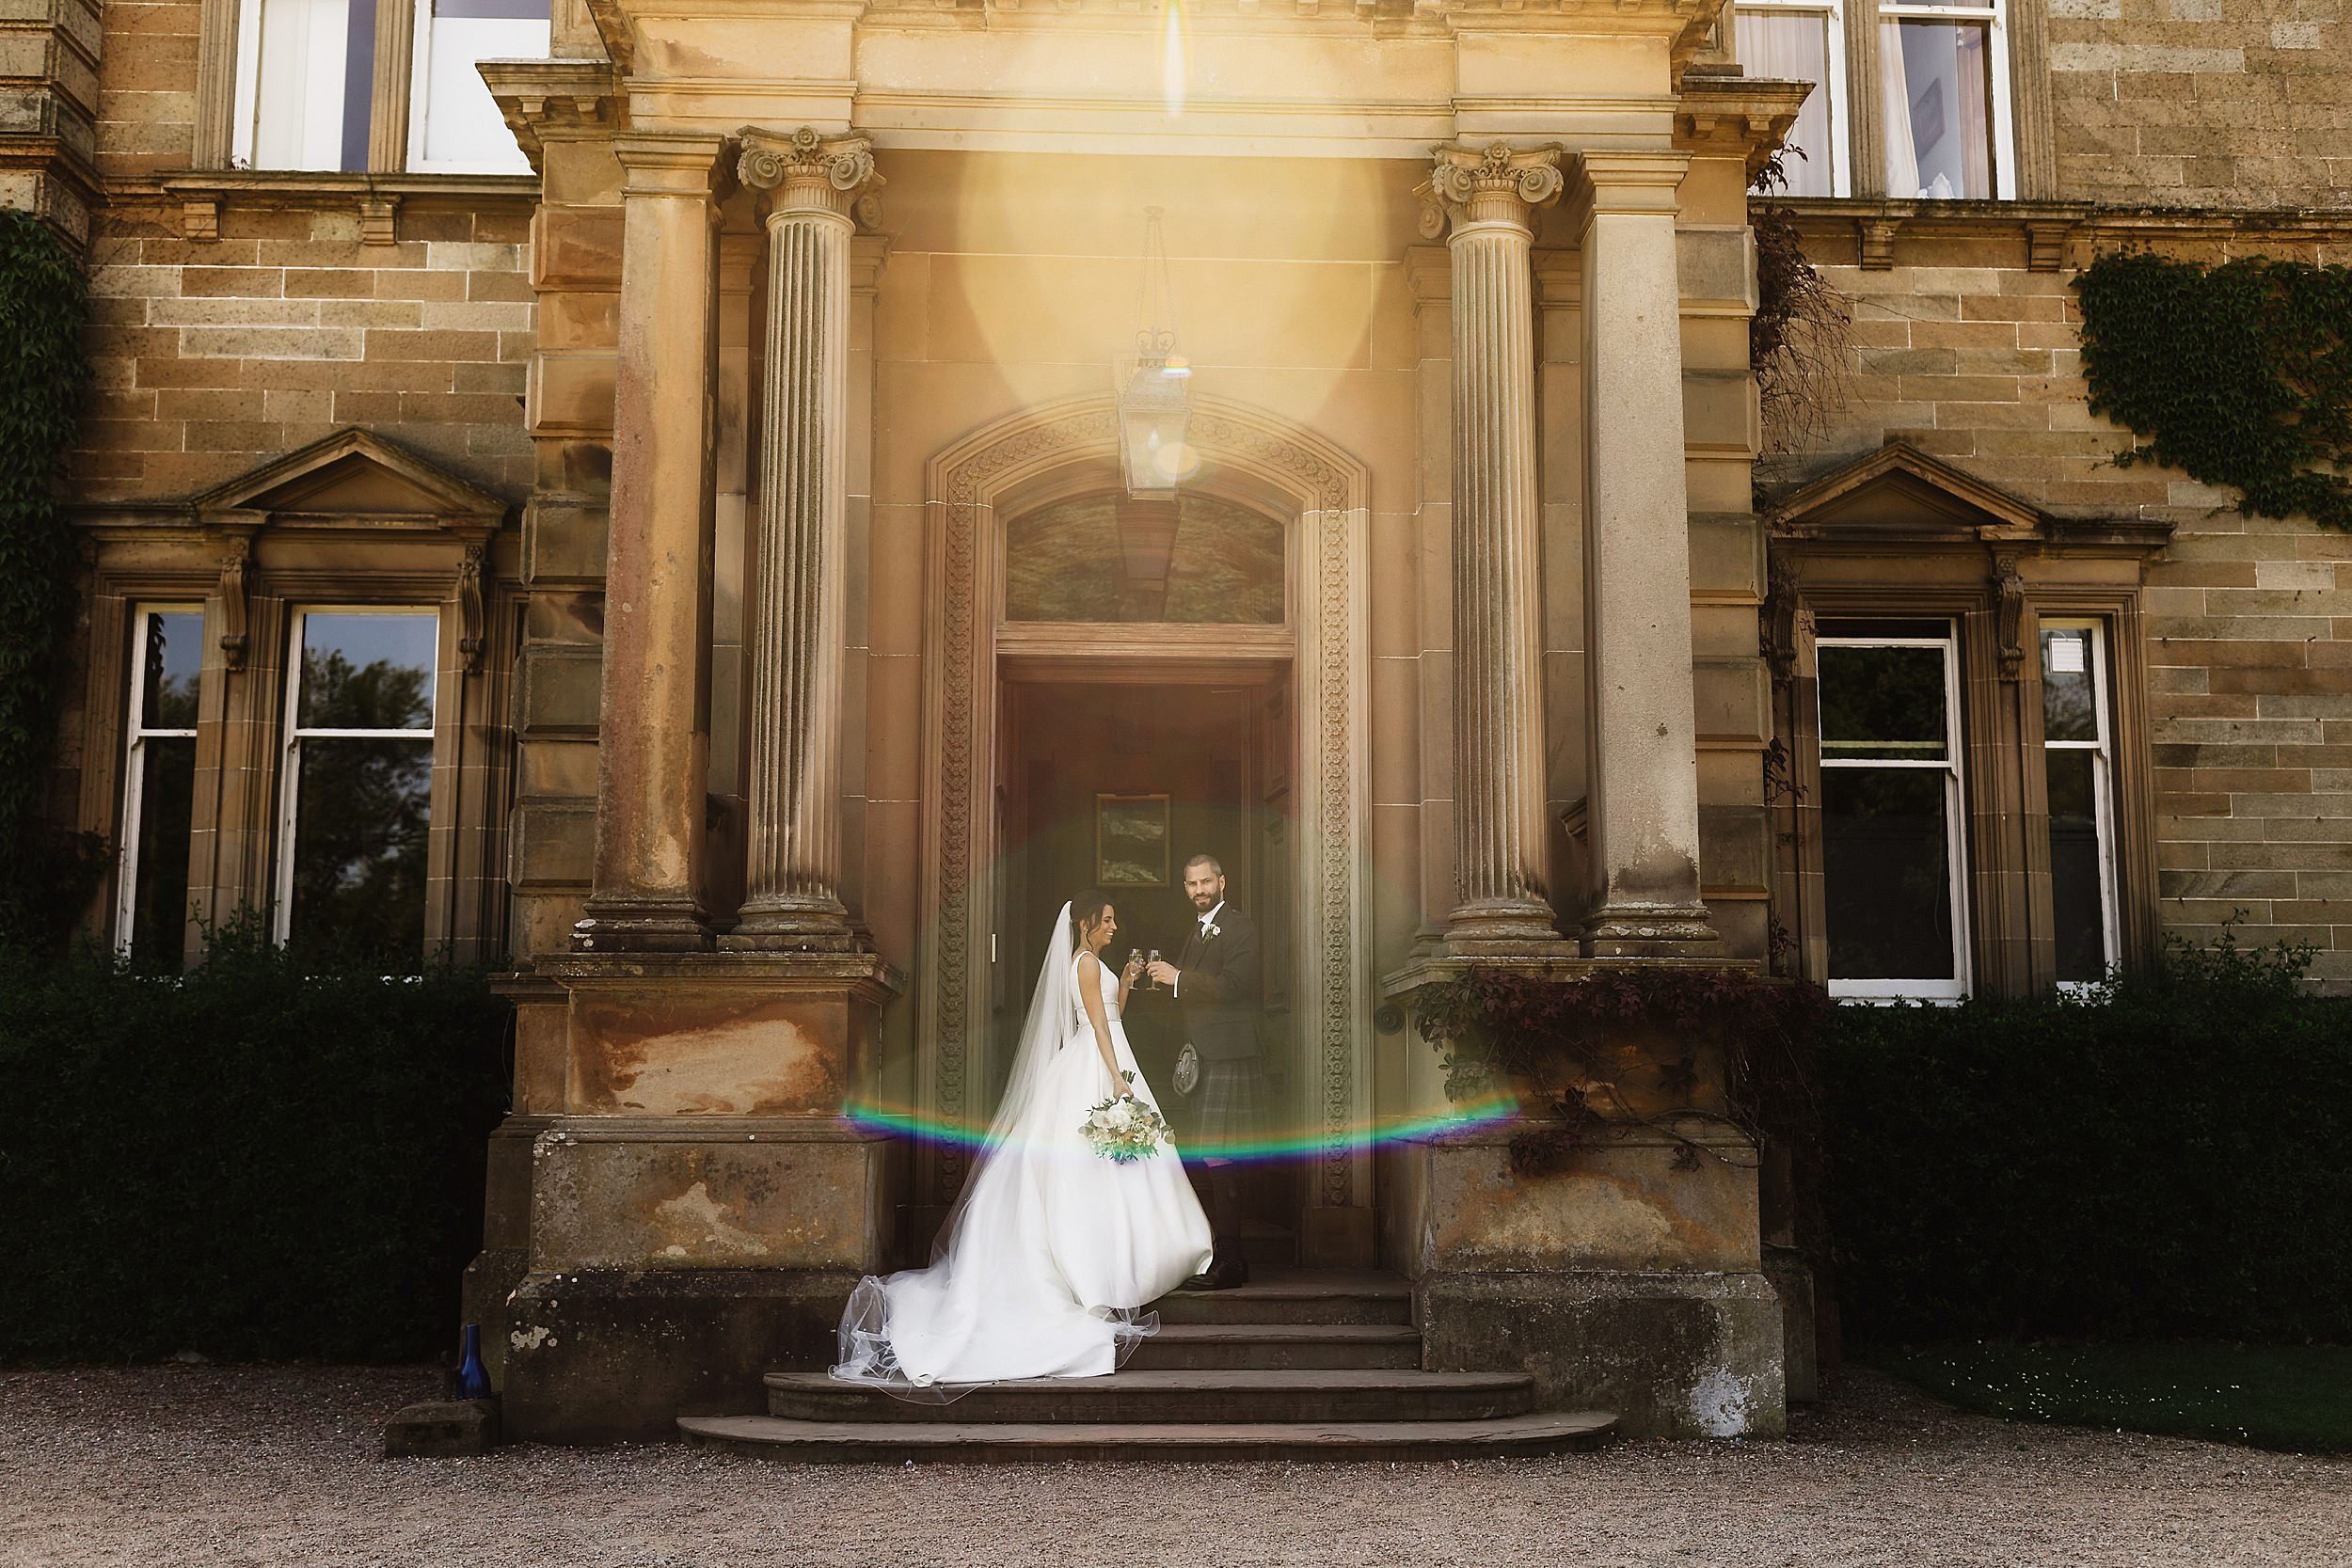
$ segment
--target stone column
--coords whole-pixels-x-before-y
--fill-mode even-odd
[[[1698,956],[1719,943],[1701,898],[1681,347],[1676,217],[1686,156],[1677,153],[1587,153],[1578,158],[1573,203],[1582,266],[1589,681],[1592,754],[1588,818],[1595,900],[1582,938],[1592,957]]]
[[[1462,954],[1556,953],[1563,947],[1545,892],[1544,746],[1540,620],[1541,578],[1531,262],[1533,213],[1556,199],[1563,186],[1556,147],[1518,151],[1498,141],[1482,150],[1440,145],[1422,196],[1424,234],[1448,237],[1453,359],[1451,520],[1454,561],[1455,907],[1448,919],[1447,945]]]
[[[620,135],[613,144],[625,172],[623,248],[600,715],[598,808],[593,889],[572,940],[580,950],[692,950],[709,945],[700,890],[708,734],[707,667],[712,483],[708,428],[715,346],[713,194],[723,139],[714,135],[646,133]]]
[[[839,895],[841,759],[851,239],[860,209],[870,218],[879,178],[866,137],[825,136],[804,126],[786,138],[746,127],[738,173],[743,183],[766,194],[769,269],[754,577],[745,595],[750,646],[747,879],[739,926],[723,942],[730,948],[842,951],[857,945]]]

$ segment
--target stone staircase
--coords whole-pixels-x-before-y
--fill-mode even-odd
[[[1264,1269],[1250,1285],[1221,1292],[1180,1292],[1156,1303],[1163,1324],[1114,1376],[1030,1380],[984,1385],[946,1404],[907,1402],[814,1371],[768,1374],[766,1415],[682,1418],[677,1424],[689,1441],[790,1462],[1440,1459],[1550,1453],[1600,1443],[1616,1424],[1609,1412],[1537,1412],[1531,1379],[1518,1373],[1422,1371],[1409,1284],[1395,1275]]]

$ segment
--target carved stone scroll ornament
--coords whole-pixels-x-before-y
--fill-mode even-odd
[[[1423,198],[1420,225],[1423,237],[1434,240],[1445,235],[1449,225],[1502,221],[1526,227],[1532,212],[1558,198],[1564,189],[1557,146],[1516,150],[1499,140],[1480,150],[1442,144],[1433,148],[1432,173],[1417,193]]]
[[[485,645],[482,578],[485,548],[482,543],[469,543],[465,546],[457,575],[457,595],[460,631],[459,649],[465,673],[470,674],[479,673]]]
[[[248,572],[250,563],[251,539],[238,534],[224,541],[218,587],[221,600],[221,632],[218,640],[225,667],[231,672],[244,670],[248,645]]]
[[[1994,566],[1994,583],[1996,594],[1998,656],[2001,680],[2014,682],[2021,678],[2025,656],[2022,641],[2023,614],[2026,601],[2025,583],[2019,570],[2019,558],[2014,554],[2005,553],[1995,556]]]
[[[1787,554],[1775,554],[1770,559],[1768,591],[1763,620],[1763,648],[1772,681],[1777,686],[1787,687],[1794,677],[1801,624],[1801,593],[1799,568]]]
[[[871,230],[882,217],[878,192],[887,182],[876,171],[870,140],[861,135],[827,136],[805,125],[784,136],[747,125],[739,134],[741,149],[736,172],[739,182],[755,190],[769,194],[770,211],[826,211],[847,216]]]

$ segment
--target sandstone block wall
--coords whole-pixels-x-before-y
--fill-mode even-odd
[[[2321,950],[2313,973],[2337,988],[2352,986],[2352,536],[2300,520],[2249,519],[2234,512],[2235,496],[2159,468],[2113,465],[2129,436],[2088,412],[2070,274],[2026,271],[2020,240],[1926,236],[1900,241],[1891,271],[1859,270],[1849,248],[1824,241],[1816,253],[1853,305],[1852,394],[1819,450],[1773,465],[1772,480],[1811,477],[1899,436],[2055,514],[2165,519],[2176,528],[2172,545],[2151,565],[2145,599],[2161,921],[2167,930],[2201,943],[2241,911],[2240,940],[2307,942]],[[2352,230],[2336,247],[2305,247],[2310,260],[2352,261]]]
[[[88,341],[97,384],[72,471],[77,499],[89,502],[181,499],[346,425],[358,425],[408,447],[498,493],[520,499],[532,477],[521,402],[532,340],[532,297],[527,276],[528,200],[466,210],[404,212],[394,245],[362,244],[356,204],[278,211],[230,204],[221,212],[219,241],[191,242],[180,231],[178,207],[156,203],[103,214],[89,257],[94,318]]]
[[[2058,191],[2065,198],[2127,205],[2269,207],[2352,206],[2352,33],[2334,0],[2280,5],[2263,0],[2046,0]]]

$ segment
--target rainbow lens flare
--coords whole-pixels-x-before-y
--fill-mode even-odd
[[[1245,1141],[1187,1139],[1179,1134],[1178,1152],[1188,1160],[1271,1163],[1317,1157],[1333,1147],[1369,1147],[1494,1126],[1511,1118],[1519,1109],[1515,1098],[1500,1096],[1453,1107],[1444,1113],[1372,1122],[1342,1133],[1321,1126],[1311,1131],[1275,1132]],[[989,1148],[988,1125],[868,1101],[850,1104],[845,1117],[862,1130],[904,1137],[922,1144],[976,1150]],[[1070,1151],[1057,1144],[1057,1152]]]

